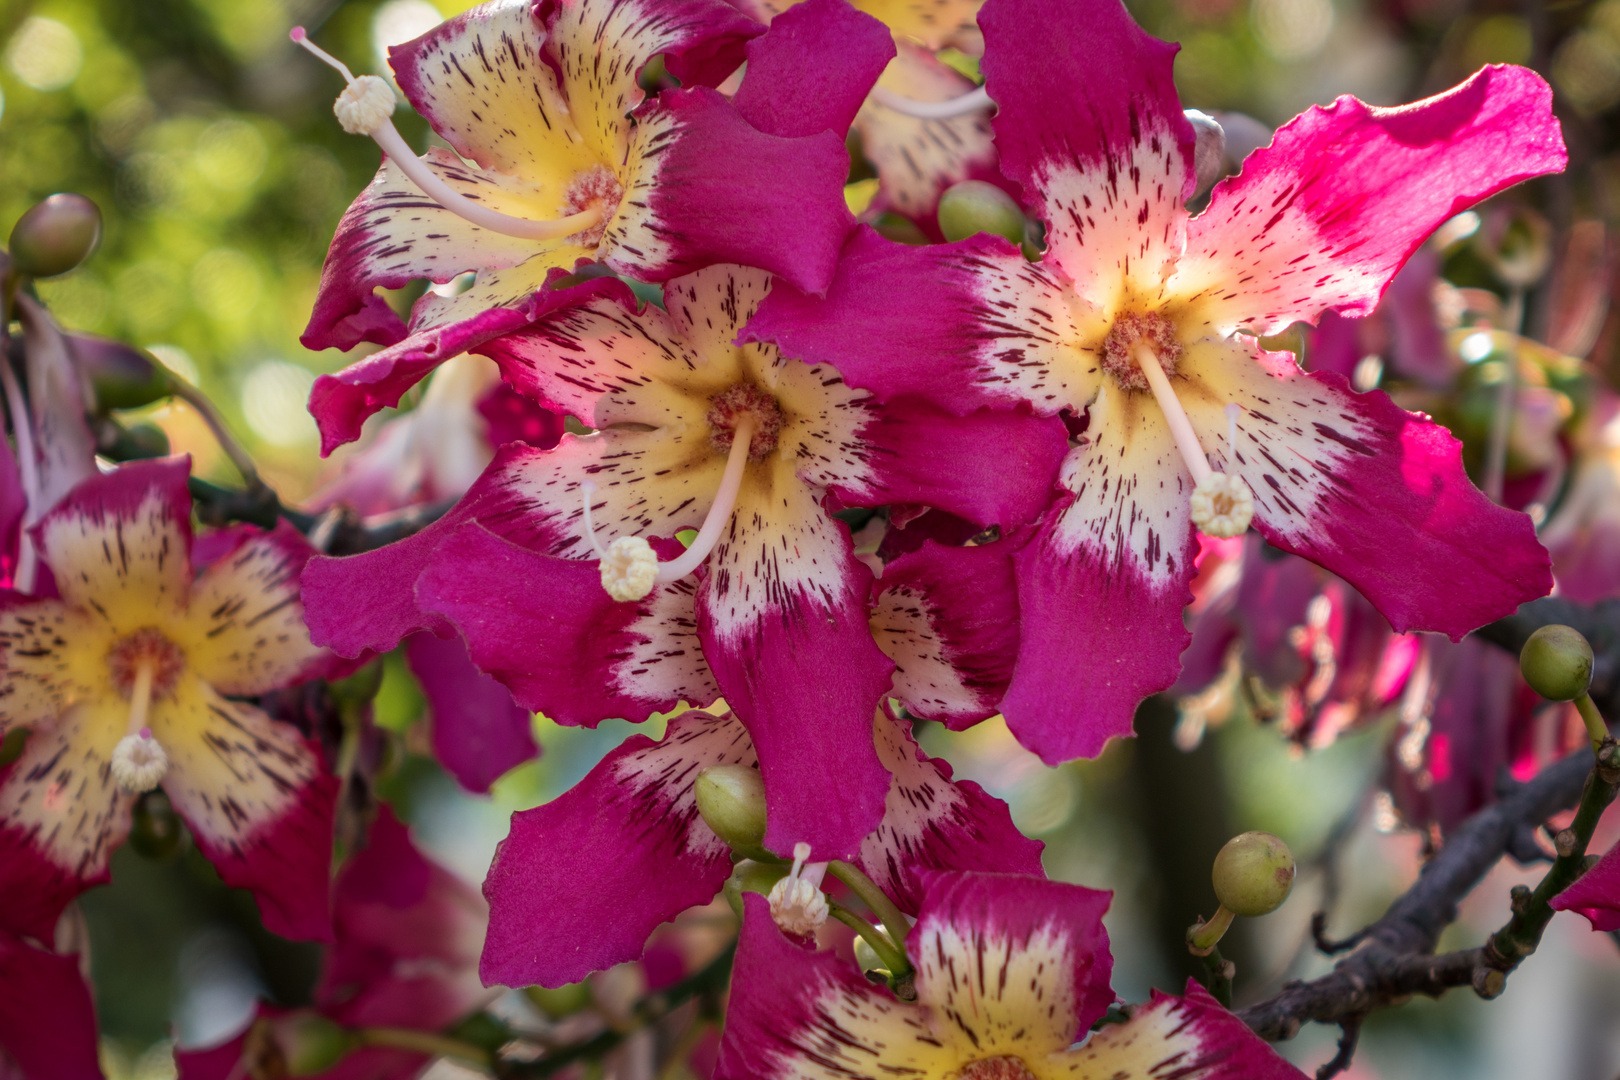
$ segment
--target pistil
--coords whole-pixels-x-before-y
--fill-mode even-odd
[[[410,149],[390,120],[395,104],[394,89],[378,75],[355,76],[343,63],[309,41],[303,27],[293,27],[291,39],[343,75],[348,85],[335,103],[334,112],[346,132],[371,136],[389,160],[427,195],[449,211],[487,230],[523,239],[552,240],[584,232],[603,222],[604,208],[600,203],[554,221],[534,220],[507,215],[462,196],[438,176]]]
[[[967,93],[943,102],[929,102],[908,98],[881,87],[874,87],[870,92],[871,100],[884,107],[909,117],[924,120],[945,120],[967,115],[990,107],[994,104],[989,97],[986,89],[981,86]]]
[[[1252,493],[1243,478],[1212,470],[1187,414],[1175,394],[1153,348],[1144,340],[1138,340],[1131,353],[1158,404],[1195,485],[1189,501],[1192,522],[1202,533],[1219,538],[1227,538],[1243,534],[1252,519],[1254,506]],[[1236,408],[1235,404],[1227,409],[1229,455],[1235,459]]]
[[[655,585],[673,582],[690,574],[708,558],[735,509],[757,422],[752,415],[744,415],[737,420],[724,472],[708,514],[692,544],[677,559],[660,563],[648,542],[642,537],[620,537],[604,548],[596,535],[591,512],[591,500],[596,490],[595,483],[587,481],[581,485],[584,501],[583,521],[585,533],[598,557],[604,589],[617,601],[636,601],[645,597]]]
[[[110,763],[113,777],[124,790],[132,794],[138,794],[156,788],[167,772],[168,759],[163,747],[152,735],[147,720],[158,663],[155,658],[143,658],[136,663],[130,695],[130,708],[125,735],[114,748]]]
[[[767,898],[773,920],[784,931],[801,936],[813,933],[826,922],[830,909],[821,888],[828,866],[827,862],[807,863],[812,849],[808,843],[800,842],[794,845],[794,859],[790,873],[772,886]]]

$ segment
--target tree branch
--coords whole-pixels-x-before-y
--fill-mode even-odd
[[[1476,970],[1491,966],[1483,948],[1433,956],[1438,936],[1455,919],[1457,905],[1510,848],[1515,833],[1526,823],[1537,824],[1579,802],[1593,759],[1584,749],[1561,760],[1468,819],[1426,865],[1411,888],[1395,901],[1381,918],[1361,932],[1362,943],[1329,974],[1308,982],[1293,981],[1271,998],[1237,1012],[1238,1017],[1260,1036],[1272,1040],[1292,1038],[1306,1020],[1343,1026],[1358,1023],[1366,1014],[1415,994],[1437,997],[1454,987],[1474,985]]]

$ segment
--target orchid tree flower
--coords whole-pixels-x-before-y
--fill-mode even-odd
[[[484,889],[492,914],[481,970],[488,984],[559,986],[640,955],[648,936],[662,923],[713,898],[732,871],[732,851],[699,816],[694,788],[701,772],[714,766],[759,764],[748,730],[733,716],[691,710],[672,719],[661,742],[635,735],[606,756],[577,786],[550,803],[514,814],[511,832],[499,848]],[[861,842],[855,864],[904,911],[916,912],[922,897],[921,876],[938,867],[1039,875],[1041,843],[1018,833],[1004,805],[970,781],[952,781],[949,764],[922,754],[910,735],[909,726],[884,708],[873,717],[875,740],[888,780],[882,819]]]
[[[472,887],[422,854],[413,844],[408,831],[386,804],[379,807],[363,848],[343,865],[332,888],[335,941],[325,954],[311,1009],[290,1011],[261,1005],[247,1028],[217,1046],[179,1050],[175,1056],[180,1080],[229,1080],[234,1077],[285,1074],[289,1052],[324,1063],[318,1070],[292,1073],[332,1080],[408,1080],[419,1075],[434,1056],[417,1036],[438,1034],[486,1006],[499,992],[485,988],[477,976],[477,960],[487,922],[487,905]]]
[[[53,953],[0,928],[0,1076],[23,1078],[50,1077],[62,1080],[103,1080],[98,1055],[97,1027],[90,989],[80,969],[81,957]]]
[[[254,891],[267,928],[286,937],[326,939],[330,934],[327,889],[336,783],[312,743],[243,699],[323,673],[332,659],[308,640],[299,599],[299,573],[311,549],[285,524],[268,534],[244,526],[206,541],[213,556],[204,567],[190,529],[189,461],[177,459],[131,464],[79,484],[39,523],[34,534],[57,596],[6,595],[0,608],[0,729],[29,729],[21,757],[0,772],[0,889],[8,899],[0,918],[7,927],[48,941],[63,905],[88,887],[107,880],[109,855],[127,834],[136,797],[160,785],[226,883]]]
[[[881,399],[920,393],[962,413],[992,403],[1025,403],[1044,416],[1067,411],[1086,427],[1063,465],[1063,493],[1016,559],[1022,630],[1019,660],[1004,706],[1011,730],[1049,763],[1099,752],[1108,737],[1129,734],[1136,703],[1173,682],[1188,637],[1182,619],[1199,531],[1229,537],[1253,524],[1274,545],[1313,560],[1358,587],[1398,631],[1429,629],[1456,637],[1548,591],[1551,576],[1528,517],[1493,506],[1467,481],[1453,437],[1379,393],[1354,394],[1341,377],[1302,373],[1291,355],[1265,351],[1256,340],[1328,310],[1365,315],[1410,253],[1456,210],[1524,178],[1558,170],[1567,160],[1545,82],[1524,68],[1491,66],[1448,93],[1399,109],[1371,108],[1348,96],[1299,116],[1213,190],[1207,211],[1189,218],[1194,138],[1170,80],[1174,47],[1145,35],[1116,0],[988,0],[979,15],[1001,164],[1045,218],[1049,248],[1036,264],[993,236],[920,249],[891,244],[864,230],[852,239],[825,301],[778,288],[747,333],[811,364],[829,363]]]
[[[983,49],[975,17],[982,0],[929,0],[923,3],[896,3],[891,0],[858,0],[856,8],[882,21],[894,37],[896,53],[863,103],[852,124],[861,137],[862,153],[877,169],[880,185],[873,209],[891,209],[918,222],[930,234],[938,230],[933,220],[942,191],[967,178],[1004,183],[998,171],[989,120],[993,105],[972,80],[937,57],[940,51],[949,47],[976,57]],[[797,6],[780,0],[739,0],[739,6],[769,24]]]
[[[827,506],[935,505],[984,525],[1030,521],[1047,501],[1066,439],[1057,420],[1034,421],[1022,407],[956,417],[916,399],[875,400],[846,386],[834,369],[786,360],[774,347],[732,343],[772,286],[768,273],[723,265],[677,279],[666,287],[667,308],[637,307],[623,283],[605,282],[597,298],[482,345],[518,390],[596,430],[546,451],[507,446],[460,504],[435,526],[399,544],[348,559],[314,561],[306,578],[312,634],[345,655],[388,649],[413,630],[460,631],[479,667],[508,680],[520,703],[565,723],[593,724],[610,715],[638,720],[683,701],[705,706],[722,694],[746,726],[758,750],[774,812],[768,844],[783,851],[805,841],[827,858],[851,857],[879,818],[888,779],[870,742],[870,714],[890,688],[893,664],[874,643],[867,616],[871,572],[853,556],[847,529]],[[657,629],[685,608],[687,591],[695,596],[695,623],[682,627],[676,648]],[[549,658],[536,658],[513,626],[546,623]],[[653,547],[686,529],[698,530],[688,548]],[[612,664],[612,677],[597,684],[576,675]],[[619,604],[616,613],[594,617],[604,595]],[[534,598],[538,619],[518,610],[518,597]]]
[[[376,136],[387,154],[382,170],[337,226],[304,344],[313,349],[351,347],[362,340],[392,346],[344,372],[317,380],[310,403],[323,432],[323,451],[356,438],[364,417],[386,405],[439,362],[542,314],[560,300],[548,290],[548,275],[592,258],[641,281],[661,281],[717,262],[739,262],[770,269],[809,291],[825,290],[851,219],[841,194],[848,164],[843,128],[819,125],[784,135],[751,122],[759,115],[709,89],[744,60],[743,42],[761,32],[759,25],[720,0],[498,0],[449,20],[417,40],[390,49],[392,70],[405,97],[453,149],[413,155],[392,127],[393,90],[377,75],[352,79],[336,109],[346,127]],[[444,284],[469,271],[477,275],[470,288],[429,291],[404,324],[375,291],[423,278]],[[880,70],[854,41],[850,55],[802,56],[865,88]],[[636,80],[644,64],[658,55],[687,86],[646,101]],[[830,28],[824,50],[841,44]]]
[[[908,1076],[924,1080],[1130,1080],[1177,1076],[1214,1080],[1297,1080],[1301,1074],[1191,980],[1183,998],[1157,993],[1123,1022],[1092,1029],[1113,1003],[1111,954],[1102,921],[1111,894],[1017,874],[929,871],[921,875],[922,903],[905,948],[915,968],[915,1000],[901,1000],[831,952],[815,952],[778,930],[768,914],[765,898],[749,895],[739,947],[716,1080],[820,1080]]]
[[[1617,844],[1588,869],[1571,885],[1552,899],[1549,906],[1558,911],[1573,911],[1586,917],[1594,931],[1609,932],[1620,930],[1620,844]]]

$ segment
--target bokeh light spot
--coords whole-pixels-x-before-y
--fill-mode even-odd
[[[244,418],[255,434],[266,443],[282,447],[304,446],[315,441],[318,432],[305,406],[315,377],[306,369],[283,360],[267,360],[251,370],[241,386],[241,405]]]
[[[6,65],[23,83],[42,91],[54,91],[69,85],[79,73],[83,62],[83,51],[77,35],[67,26],[58,21],[40,16],[32,16],[25,20],[8,43],[5,54]]]

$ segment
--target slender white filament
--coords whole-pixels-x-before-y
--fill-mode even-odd
[[[921,101],[905,97],[882,87],[875,87],[869,92],[871,100],[884,107],[910,117],[923,120],[938,120],[951,119],[989,108],[993,105],[985,87],[981,86],[956,98],[941,102]]]
[[[1132,354],[1145,377],[1170,429],[1188,470],[1196,484],[1204,481],[1213,472],[1183,407],[1171,387],[1155,352],[1145,341],[1138,341]],[[1229,417],[1235,428],[1235,418]]]
[[[426,165],[405,142],[389,119],[383,118],[377,126],[366,132],[379,146],[390,161],[428,196],[447,210],[487,230],[522,239],[547,240],[565,237],[590,229],[602,221],[603,209],[599,204],[572,215],[551,221],[520,218],[502,213],[468,198],[453,189]],[[341,73],[350,86],[358,82],[348,67],[309,40],[302,27],[295,27],[291,33],[292,40]]]

